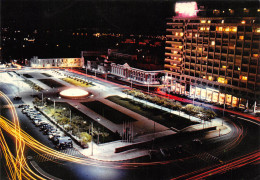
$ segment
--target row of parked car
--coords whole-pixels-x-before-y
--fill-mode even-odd
[[[48,135],[48,139],[52,141],[55,145],[57,149],[65,149],[68,147],[72,148],[73,146],[73,144],[71,138],[67,136],[65,136],[63,132],[59,130],[56,126],[54,126],[38,111],[34,108],[33,108],[28,105],[20,105],[17,107],[22,108],[22,113],[27,115],[32,122],[36,127],[39,127],[40,131],[42,131],[44,135]]]

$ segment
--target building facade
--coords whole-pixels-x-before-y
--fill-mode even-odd
[[[84,58],[58,58],[42,59],[38,59],[37,55],[36,57],[35,55],[32,59],[31,57],[30,63],[31,67],[36,68],[59,68],[57,67],[64,68],[68,68],[73,67],[82,68],[84,65]]]
[[[260,98],[260,69],[259,56],[260,30],[259,17],[220,17],[219,10],[213,10],[213,17],[199,17],[195,15],[191,17],[177,16],[170,18],[167,24],[167,36],[165,51],[165,71],[166,75],[164,79],[164,83],[169,91],[179,94],[183,94],[192,98],[196,98],[210,102],[229,105],[235,107],[243,107],[255,104]],[[234,10],[228,9],[230,14],[234,13]],[[244,12],[249,10],[244,7]],[[219,17],[214,17],[215,13]]]
[[[160,74],[161,76],[162,72],[161,70],[155,71],[146,71],[144,70],[131,67],[126,63],[123,65],[112,63],[111,64],[111,72],[109,72],[113,75],[118,76],[127,80],[128,80],[142,84],[156,85],[160,84],[160,78],[161,80]]]

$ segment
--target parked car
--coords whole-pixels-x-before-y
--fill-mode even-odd
[[[66,149],[68,147],[72,148],[73,146],[73,144],[71,138],[67,137],[60,137],[58,140],[58,142],[56,146],[57,149]]]
[[[47,121],[38,121],[40,122],[34,124],[36,125],[34,126],[39,127],[45,124],[49,124],[48,123]]]
[[[17,106],[19,107],[17,108],[28,108],[29,106],[30,105],[22,104]]]
[[[43,134],[45,135],[49,135],[49,131],[50,133],[53,132],[57,131],[57,129],[56,128],[52,126],[48,126],[47,128],[43,130]]]
[[[57,131],[51,134],[50,133],[48,137],[51,141],[52,139],[53,141],[54,137],[59,137],[63,136],[63,133],[61,131],[57,130]]]
[[[35,124],[35,125],[39,123],[41,120],[42,122],[42,120],[38,118],[33,118],[35,119],[32,119],[33,124]]]
[[[19,96],[16,96],[12,99],[15,100],[21,100],[23,98]]]
[[[43,131],[51,126],[51,125],[47,123],[45,124],[44,124],[40,126],[40,130]]]

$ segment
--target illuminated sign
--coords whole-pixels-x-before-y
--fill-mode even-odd
[[[177,16],[185,17],[189,17],[196,16],[197,14],[198,9],[197,7],[197,3],[195,2],[179,2],[175,4],[175,12]]]

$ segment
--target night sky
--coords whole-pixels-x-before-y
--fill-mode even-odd
[[[148,0],[128,0],[124,1],[102,0],[91,1],[73,0],[4,0],[2,3],[2,11],[1,15],[2,21],[2,27],[8,26],[21,28],[24,29],[35,29],[40,28],[47,29],[70,28],[68,29],[83,28],[97,28],[101,30],[105,30],[110,29],[117,32],[159,33],[165,31],[165,26],[166,18],[174,15],[174,8],[175,0]],[[198,2],[203,5],[211,6],[211,8],[215,8],[222,7],[227,8],[228,6],[234,8],[240,5],[241,7],[249,5],[248,1],[219,1],[206,0]],[[254,5],[259,5],[259,1],[249,1],[254,3]]]
[[[22,1],[2,2],[2,27],[9,26],[28,29],[32,29],[41,28],[45,29],[66,28],[72,29],[79,28],[90,28],[109,29],[120,32],[154,32],[163,31],[165,24],[165,19],[173,14],[173,2],[168,2],[164,1],[158,2],[140,2],[136,1],[132,2],[116,1],[104,1],[100,2],[90,1],[81,1],[71,0],[55,1]]]

